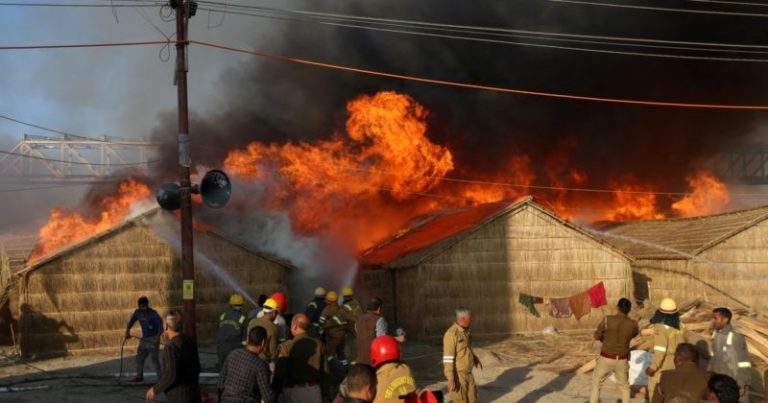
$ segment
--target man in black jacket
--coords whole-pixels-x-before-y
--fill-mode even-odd
[[[164,349],[163,358],[162,375],[157,384],[148,390],[146,397],[146,401],[152,401],[157,393],[165,393],[168,403],[201,403],[199,383],[200,365],[197,346],[194,340],[182,333],[182,317],[178,311],[170,311],[166,317],[164,330],[169,340]]]

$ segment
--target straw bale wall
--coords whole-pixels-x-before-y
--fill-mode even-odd
[[[748,307],[763,312],[768,312],[768,301],[765,297],[765,280],[768,276],[768,222],[762,222],[704,251],[694,259],[639,259],[634,262],[632,267],[635,274],[637,295],[641,297],[646,288],[645,282],[649,283],[650,299],[657,305],[662,298],[670,297],[682,302],[702,297],[713,304],[735,307]]]
[[[21,287],[20,304],[21,315],[20,324],[22,353],[26,356],[57,356],[69,354],[108,352],[119,350],[127,321],[135,307],[139,296],[147,296],[152,307],[162,314],[169,309],[181,306],[181,276],[178,256],[170,245],[152,231],[151,227],[140,225],[129,225],[124,228],[97,239],[46,263],[23,276]],[[204,254],[223,267],[251,293],[256,293],[282,289],[285,267],[213,235],[197,233],[195,239],[196,253]],[[202,344],[208,343],[215,337],[216,323],[221,312],[228,308],[226,301],[232,291],[198,262],[196,283],[198,340]],[[138,323],[133,330],[134,335],[140,334]],[[125,348],[133,348],[136,341],[132,341]]]
[[[368,300],[372,297],[376,296],[382,299],[384,303],[383,310],[383,315],[387,320],[390,325],[396,322],[394,305],[395,297],[395,290],[392,283],[393,277],[391,272],[383,270],[364,270],[359,274],[356,286],[356,297],[365,311]]]
[[[478,335],[505,335],[513,333],[536,332],[549,325],[559,329],[592,329],[609,309],[595,311],[580,320],[551,318],[545,310],[545,304],[536,306],[542,315],[539,319],[518,303],[519,293],[526,293],[546,298],[567,297],[586,290],[599,281],[605,282],[609,303],[632,293],[631,267],[627,258],[609,247],[566,225],[536,208],[525,206],[486,224],[439,255],[431,257],[416,268],[396,270],[397,317],[408,333],[417,338],[441,336],[454,320],[454,309],[462,305],[471,308],[477,317],[472,332]]]
[[[765,296],[766,292],[766,279],[768,279],[768,221],[763,222],[748,229],[701,253],[700,258],[692,262],[694,269],[695,275],[702,283],[702,289],[710,302],[716,305],[737,306],[743,305],[764,313],[768,312],[768,300]]]
[[[701,283],[693,276],[692,263],[686,259],[668,259],[664,260],[646,259],[637,259],[632,265],[635,282],[635,299],[641,301],[650,300],[652,304],[658,305],[661,299],[669,297],[679,301],[688,301],[702,294]]]

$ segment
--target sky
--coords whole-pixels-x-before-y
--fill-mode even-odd
[[[578,150],[571,157],[573,164],[590,166],[592,172],[623,175],[631,171],[649,175],[649,181],[670,176],[677,178],[663,190],[679,191],[692,167],[726,146],[765,138],[765,113],[678,110],[582,103],[463,90],[334,72],[256,59],[250,56],[192,46],[190,50],[189,95],[193,137],[207,144],[241,146],[252,140],[278,141],[327,138],[343,124],[344,103],[359,94],[391,89],[408,93],[430,110],[430,139],[454,147],[458,165],[476,162],[498,170],[510,150],[539,156],[574,137]],[[768,86],[765,64],[648,58],[501,45],[330,27],[200,11],[190,22],[190,38],[200,40],[361,67],[445,79],[536,90],[609,97],[719,103],[764,103]],[[177,89],[172,85],[174,52],[161,54],[161,45],[91,49],[0,51],[0,115],[78,134],[153,137],[173,136]],[[257,5],[446,23],[545,31],[690,41],[765,44],[764,18],[756,18],[586,6],[542,0],[452,2],[448,8],[443,1],[260,1]],[[0,6],[0,45],[22,45],[164,40],[163,36],[134,8],[111,8],[20,7]],[[0,118],[0,149],[8,150],[24,133],[47,134]],[[765,9],[726,6],[689,1],[676,1],[674,7],[768,13]],[[167,35],[175,30],[174,23],[162,21],[157,8],[146,8],[143,15]],[[69,200],[85,191],[72,189],[38,203],[43,211],[62,198]],[[202,161],[209,163],[222,155],[200,155]],[[671,6],[669,2],[651,0],[648,5]],[[11,213],[0,216],[0,228],[9,219]],[[41,199],[40,195],[24,194],[25,198]]]

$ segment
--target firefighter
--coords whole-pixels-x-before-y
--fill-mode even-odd
[[[383,335],[375,338],[371,344],[370,349],[370,361],[372,366],[376,369],[377,383],[377,392],[373,403],[398,403],[410,395],[414,395],[416,391],[417,387],[410,368],[404,363],[400,361],[401,353],[399,343],[394,337],[387,335]]]
[[[279,341],[282,342],[288,339],[288,328],[287,324],[283,315],[287,312],[287,302],[285,294],[281,292],[276,292],[269,297],[274,300],[278,303],[278,307],[276,317],[274,318],[274,322],[277,326],[279,330]]]
[[[269,297],[262,305],[262,316],[252,319],[248,324],[246,334],[250,334],[251,330],[256,327],[263,327],[267,333],[265,346],[258,355],[263,360],[268,363],[272,368],[274,362],[277,358],[278,348],[279,328],[273,322],[277,314],[279,303]]]
[[[470,328],[473,318],[471,310],[459,307],[456,311],[456,322],[445,332],[443,340],[443,356],[444,372],[446,377],[451,398],[454,403],[477,403],[477,390],[472,370],[475,366],[482,370],[482,363],[474,354],[472,348]]]
[[[654,335],[653,356],[651,364],[646,369],[646,373],[649,377],[648,386],[649,400],[653,400],[654,392],[662,371],[674,369],[674,354],[677,348],[678,344],[685,342],[684,335],[684,327],[680,319],[678,309],[674,300],[670,298],[666,298],[661,301],[660,306],[650,321],[653,326]]]
[[[344,287],[342,290],[342,309],[342,317],[347,324],[347,330],[345,344],[345,356],[348,356],[352,358],[352,364],[355,364],[356,354],[355,348],[356,344],[356,333],[355,324],[361,315],[363,314],[361,304],[353,297],[353,289],[350,287]]]
[[[345,358],[344,351],[344,340],[347,329],[347,324],[343,318],[342,308],[338,303],[338,294],[333,291],[329,291],[326,296],[327,305],[321,314],[319,321],[322,330],[325,336],[327,356],[328,362],[335,358],[344,366],[348,364]]]
[[[749,387],[751,379],[751,363],[744,336],[734,331],[731,325],[732,313],[728,308],[719,307],[713,310],[712,324],[715,330],[712,339],[712,349],[711,358],[707,369],[714,373],[727,375],[736,380],[739,388],[739,402],[749,402]]]
[[[362,313],[362,308],[359,302],[354,298],[353,293],[353,289],[350,287],[344,287],[342,290],[343,301],[342,305],[345,310],[345,313],[352,323],[353,324]]]
[[[306,306],[305,312],[311,323],[309,334],[315,337],[319,337],[320,333],[319,324],[319,319],[322,312],[325,308],[327,304],[325,299],[326,295],[326,290],[322,287],[317,287],[314,292],[314,299]]]
[[[232,351],[243,346],[243,342],[245,338],[247,324],[245,315],[242,310],[242,306],[244,302],[242,295],[238,294],[234,294],[230,296],[229,303],[232,309],[220,315],[219,325],[216,342],[219,368],[221,368],[228,354]]]

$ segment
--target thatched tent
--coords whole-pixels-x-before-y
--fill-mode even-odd
[[[751,209],[695,218],[641,221],[624,224],[607,230],[604,238],[634,257],[633,269],[635,278],[637,300],[650,299],[656,303],[664,297],[671,297],[681,301],[704,297],[714,304],[746,307],[768,312],[768,301],[765,297],[765,288],[768,281],[768,206]]]
[[[578,321],[574,318],[556,319],[549,316],[544,305],[538,305],[542,317],[535,317],[518,303],[519,294],[524,293],[547,298],[568,297],[586,290],[600,281],[604,282],[610,305],[623,296],[631,295],[633,286],[629,258],[613,247],[580,228],[560,218],[528,197],[513,203],[493,203],[427,217],[402,234],[366,252],[361,259],[360,287],[368,294],[377,294],[389,302],[387,316],[416,338],[440,336],[454,319],[454,309],[461,305],[469,307],[476,313],[475,334],[506,334],[539,331],[548,326],[563,329],[593,328],[603,315],[595,311]]]
[[[161,313],[172,307],[181,306],[181,276],[178,237],[178,220],[171,214],[158,210],[153,210],[121,225],[45,257],[14,273],[18,289],[19,339],[23,356],[48,356],[68,354],[110,352],[119,349],[127,321],[141,295],[146,295],[150,300],[150,305]],[[285,289],[286,272],[291,267],[287,263],[231,240],[211,230],[195,232],[196,269],[195,292],[198,341],[206,344],[214,339],[220,313],[228,309],[227,299],[234,290],[210,269],[218,265],[252,296]],[[140,334],[137,327],[133,333]]]

